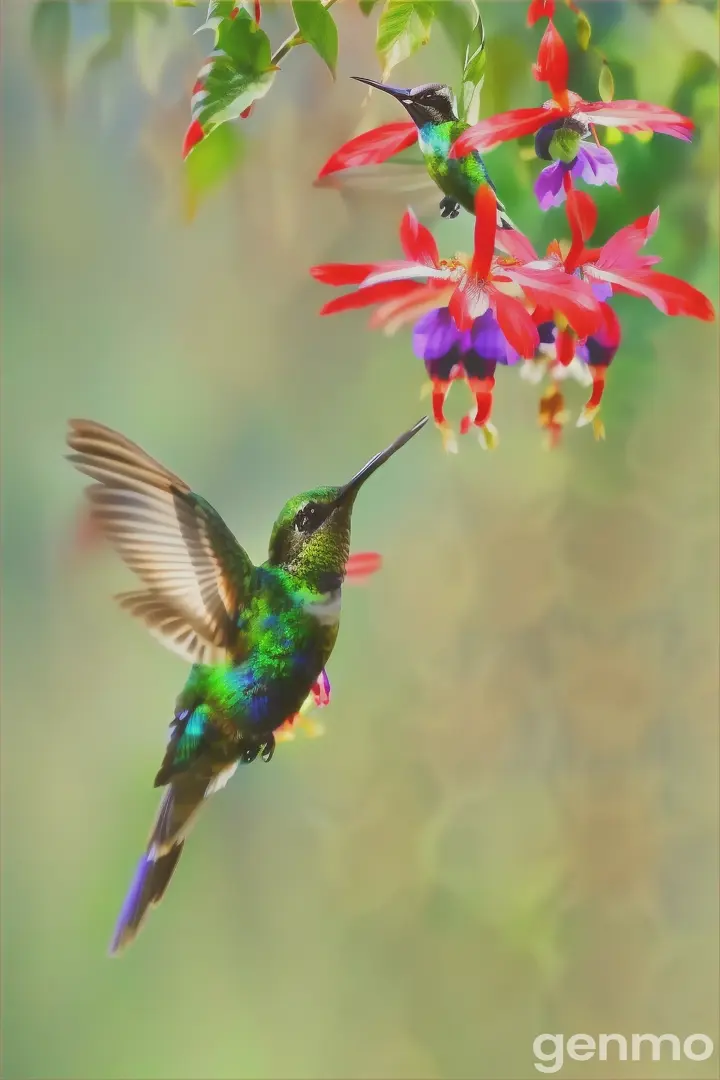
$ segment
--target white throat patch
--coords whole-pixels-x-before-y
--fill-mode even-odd
[[[325,593],[305,602],[304,607],[306,612],[314,617],[323,625],[329,625],[339,621],[341,606],[341,588]]]

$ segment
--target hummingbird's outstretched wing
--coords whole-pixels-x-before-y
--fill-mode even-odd
[[[381,164],[349,168],[333,173],[314,182],[316,188],[336,190],[344,201],[352,208],[357,204],[371,202],[376,206],[382,202],[400,216],[410,202],[417,213],[430,217],[439,216],[439,201],[437,187],[429,175],[422,159],[418,156],[418,161],[399,162],[395,159]]]
[[[209,663],[224,661],[236,638],[237,615],[246,599],[255,567],[214,508],[190,490],[186,483],[125,437],[94,421],[71,420],[67,443],[73,452],[68,459],[81,471],[96,481],[87,491],[93,518],[124,561],[149,587],[144,591],[121,594],[118,598],[122,607],[143,620],[156,638],[190,662]]]

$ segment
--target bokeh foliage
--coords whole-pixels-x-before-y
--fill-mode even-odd
[[[355,513],[354,548],[383,551],[383,577],[347,594],[324,738],[282,746],[271,766],[246,769],[201,819],[169,897],[126,958],[110,963],[104,949],[156,803],[151,784],[184,670],[109,600],[129,579],[110,555],[79,562],[70,549],[81,483],[62,457],[66,416],[91,415],[135,437],[218,506],[255,559],[262,558],[274,513],[293,490],[342,479],[418,415],[421,372],[403,333],[390,341],[368,331],[362,314],[320,321],[315,312],[325,298],[306,270],[319,261],[391,257],[406,193],[314,190],[312,180],[332,149],[356,131],[399,116],[392,101],[367,100],[348,74],[377,75],[377,7],[366,16],[349,0],[333,8],[339,31],[337,83],[310,49],[293,49],[251,118],[217,129],[233,169],[205,167],[215,186],[199,206],[180,155],[191,89],[208,47],[194,31],[205,11],[153,4],[43,5],[4,5],[3,456],[3,1073],[10,1080],[37,1078],[531,1078],[532,1038],[540,1032],[708,1032],[718,1042],[718,391],[715,328],[669,319],[627,296],[618,300],[626,337],[608,383],[605,445],[572,431],[558,454],[542,453],[533,391],[511,375],[498,380],[496,414],[504,442],[492,458],[470,441],[449,461],[428,433],[367,489]],[[692,115],[699,129],[692,145],[627,137],[617,145],[622,191],[599,191],[602,235],[661,204],[655,247],[668,269],[717,297],[717,59],[710,4],[590,3],[591,49],[572,51],[572,85],[592,98],[604,56],[621,97],[642,96]],[[525,29],[525,3],[483,3],[487,50],[482,115],[540,101],[530,69],[540,32]],[[512,144],[490,154],[487,164],[511,215],[540,248],[562,224],[562,211],[540,215],[531,192],[539,164]],[[397,67],[397,82],[459,81],[460,46],[433,29],[428,43]],[[562,1077],[688,1077],[688,1064],[566,1063]],[[294,31],[293,8],[264,6],[262,27],[275,46]],[[441,250],[467,247],[469,218],[437,224]],[[561,8],[558,21],[568,41],[576,41],[574,14]],[[713,1061],[692,1066],[694,1077],[715,1076]]]

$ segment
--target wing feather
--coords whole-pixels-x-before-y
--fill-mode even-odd
[[[233,640],[238,612],[245,600],[253,568],[249,558],[213,507],[190,490],[186,483],[122,435],[92,421],[71,420],[68,438],[69,460],[94,482],[87,490],[92,516],[125,563],[150,589],[145,592],[121,594],[121,606],[143,620],[150,630],[174,651],[196,663],[218,662]]]

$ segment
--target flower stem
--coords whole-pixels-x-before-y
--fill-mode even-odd
[[[295,28],[285,41],[281,44],[273,54],[271,58],[271,64],[276,65],[284,58],[291,49],[301,44],[305,43],[303,38],[299,31],[299,27],[296,24]],[[331,8],[338,0],[323,0],[323,6],[327,9]]]

